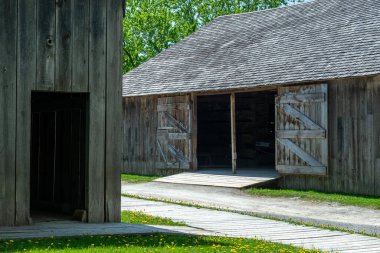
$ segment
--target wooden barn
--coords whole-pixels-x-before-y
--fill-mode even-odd
[[[0,202],[0,226],[24,225],[45,217],[58,217],[72,219],[74,212],[82,221],[95,222],[114,222],[120,220],[120,182],[122,117],[122,73],[121,69],[122,55],[122,0],[55,0],[0,0]]]
[[[380,195],[380,5],[375,0],[315,0],[303,4],[252,13],[223,16],[123,77],[124,128],[123,170],[132,173],[166,175],[186,171],[225,167],[233,171],[266,169],[279,171],[281,176],[280,187],[373,195]]]

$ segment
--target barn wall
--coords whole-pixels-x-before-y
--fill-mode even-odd
[[[64,0],[60,1],[42,0],[1,0],[0,6],[0,45],[0,84],[0,225],[29,224],[30,131],[31,119],[31,91],[74,92],[88,92],[90,99],[88,149],[87,199],[88,217],[90,222],[116,221],[120,220],[120,199],[119,174],[121,163],[121,123],[122,109],[121,105],[122,17],[122,0],[116,0]]]
[[[186,171],[187,169],[182,169],[169,166],[165,167],[159,157],[159,152],[157,149],[157,139],[158,117],[157,105],[159,98],[158,96],[145,96],[141,97],[127,97],[123,99],[124,116],[123,119],[123,173],[139,174],[144,175],[170,175]]]
[[[329,101],[329,127],[328,131],[329,147],[329,156],[328,177],[294,176],[285,176],[281,183],[283,187],[297,189],[311,189],[332,192],[338,192],[359,194],[374,195],[380,196],[380,131],[380,110],[380,76],[374,77],[336,80],[328,82]]]
[[[16,51],[17,35],[15,31],[17,30],[17,19],[15,18],[17,14],[17,8],[16,1],[8,0],[4,1],[0,1],[0,48],[3,50],[0,50],[0,103],[0,225],[13,225],[15,218],[15,164],[16,156],[15,152],[16,138],[15,125],[16,127],[16,111],[17,75]]]
[[[329,148],[328,177],[302,176],[284,176],[280,183],[281,187],[297,189],[311,189],[323,191],[373,195],[380,196],[380,132],[376,130],[380,128],[380,105],[380,76],[363,78],[341,79],[327,82],[329,96],[328,100],[329,124],[328,132]],[[157,96],[146,96],[142,97],[132,97],[124,98],[123,171],[129,173],[152,175],[161,175],[177,173],[175,171],[164,171],[155,169],[155,163],[157,156],[156,146],[157,112],[156,108],[157,102]]]
[[[123,98],[123,104],[124,112],[123,127],[123,172],[127,173],[147,175],[160,175],[160,171],[155,169],[155,163],[157,159],[156,147],[157,147],[157,98],[156,96],[147,96],[143,97],[139,97]]]

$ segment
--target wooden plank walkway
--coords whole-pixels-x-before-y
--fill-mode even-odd
[[[318,249],[329,252],[343,252],[347,253],[362,252],[380,252],[380,239],[356,234],[351,234],[343,232],[326,230],[312,227],[291,224],[284,222],[260,218],[229,212],[183,206],[158,202],[122,197],[122,210],[135,210],[142,211],[151,215],[170,218],[176,221],[182,221],[192,227],[215,233],[219,233],[231,237],[255,238],[303,247],[309,249]]]
[[[175,234],[207,235],[217,235],[214,233],[198,229],[184,226],[168,226],[146,225],[119,223],[111,223],[95,224],[83,223],[72,221],[55,221],[53,222],[40,222],[30,226],[14,227],[0,227],[0,240],[21,239],[43,238],[54,237],[68,237],[73,236],[96,235],[123,235],[146,234],[158,233]]]
[[[185,184],[207,186],[211,186],[233,188],[239,188],[237,189],[245,188],[251,186],[260,186],[272,182],[280,177],[274,168],[256,168],[252,169],[238,169],[236,174],[232,174],[231,169],[213,169],[201,170],[193,172],[186,172],[170,176],[159,178],[153,181],[158,182],[166,183]]]

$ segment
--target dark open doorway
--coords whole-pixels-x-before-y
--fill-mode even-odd
[[[32,216],[45,215],[73,215],[74,210],[80,210],[85,209],[85,168],[87,163],[84,159],[85,155],[87,138],[86,139],[87,94],[32,92],[32,99],[31,154],[31,208]]]
[[[230,108],[230,95],[213,95],[211,96],[201,96],[197,98],[198,102],[197,107],[197,126],[198,130],[197,145],[198,164],[199,168],[231,168],[231,131]]]
[[[241,93],[235,93],[235,100],[236,148],[237,158],[237,169],[243,169],[258,170],[275,168],[275,101],[276,91],[261,91],[263,92]],[[197,104],[197,155],[199,168],[231,168],[232,164],[231,121],[231,105],[230,94],[222,95],[199,96]]]
[[[278,92],[272,91],[262,91],[264,92],[244,93],[236,94],[236,137],[237,159],[237,167],[255,169],[269,166],[275,168],[275,97]]]

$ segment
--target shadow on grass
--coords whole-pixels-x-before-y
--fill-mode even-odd
[[[99,247],[105,250],[109,249],[118,248],[134,247],[139,248],[148,248],[152,249],[178,246],[181,247],[211,247],[216,244],[216,243],[222,247],[226,247],[233,246],[236,239],[232,239],[213,237],[203,237],[184,235],[174,235],[153,234],[149,235],[114,235],[92,236],[71,237],[57,238],[12,240],[0,241],[0,252],[40,251],[49,250],[73,250],[94,249]]]

